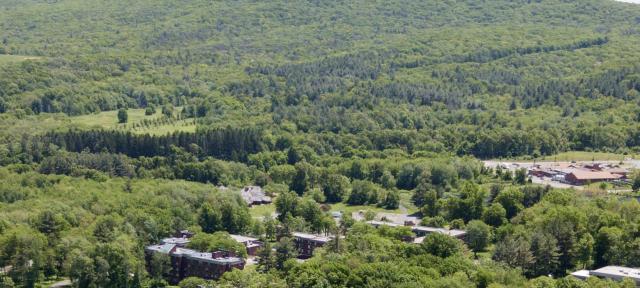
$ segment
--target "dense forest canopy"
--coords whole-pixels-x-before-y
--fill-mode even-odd
[[[219,281],[188,279],[180,286],[255,287],[631,287],[631,283],[591,279],[585,283],[566,276],[571,271],[608,265],[640,266],[640,207],[636,199],[640,175],[629,175],[631,192],[618,197],[590,187],[582,192],[529,184],[525,170],[508,171],[488,169],[478,159],[513,158],[537,159],[567,151],[610,152],[625,158],[640,151],[640,6],[607,0],[507,0],[479,1],[363,0],[347,1],[111,0],[0,0],[0,269],[0,287],[35,287],[67,278],[74,287],[165,287],[166,281],[145,269],[144,247],[185,228],[197,232],[194,248],[235,247],[226,233],[253,235],[268,244],[254,267],[227,273]],[[431,236],[418,246],[400,241],[413,233],[404,229],[374,229],[345,215],[356,210],[414,213],[427,226],[467,229],[475,238],[466,244],[444,235]],[[293,259],[291,231],[343,235],[302,264]],[[245,185],[258,185],[275,198],[271,206],[249,208],[235,192]],[[345,217],[336,223],[330,213],[341,210]]]
[[[172,105],[186,107],[179,117],[196,117],[198,126],[224,125],[242,120],[264,129],[318,137],[328,133],[344,142],[352,134],[360,141],[379,143],[362,147],[368,149],[402,148],[412,153],[414,149],[475,155],[482,158],[553,153],[569,150],[631,151],[638,146],[638,100],[640,85],[638,58],[638,7],[607,1],[393,1],[296,1],[290,2],[218,1],[139,1],[135,3],[94,1],[19,2],[2,3],[2,53],[33,57],[23,61],[7,61],[2,66],[0,111],[16,116],[60,112],[72,116],[126,108]],[[414,141],[430,143],[425,147],[384,139],[373,139],[367,132],[399,134]]]

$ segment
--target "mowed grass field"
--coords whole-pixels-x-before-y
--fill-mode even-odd
[[[11,63],[24,61],[29,60],[39,60],[43,58],[41,57],[36,56],[16,55],[9,55],[3,54],[1,55],[0,56],[0,64],[7,63]]]
[[[574,161],[620,161],[628,159],[640,159],[640,155],[636,154],[627,154],[604,152],[575,151],[566,151],[558,154],[538,157],[534,160],[539,161],[559,161],[563,162]],[[526,161],[533,161],[534,159],[529,156],[525,157],[518,157],[509,160]],[[494,159],[497,160],[504,160],[502,159]]]
[[[640,155],[630,154],[625,155],[623,154],[604,152],[573,151],[565,152],[550,156],[541,157],[538,159],[549,161],[589,161],[593,160],[600,161],[605,160],[614,161],[618,160],[619,161],[626,159],[637,159]]]
[[[162,135],[179,131],[186,132],[195,132],[196,126],[193,119],[175,120],[177,119],[166,119],[159,109],[152,115],[145,115],[145,109],[127,109],[128,117],[128,123],[120,124],[117,117],[118,111],[108,111],[86,115],[70,117],[72,125],[89,128],[118,129],[129,130],[135,133],[141,134]],[[175,114],[179,113],[181,108],[176,108]]]

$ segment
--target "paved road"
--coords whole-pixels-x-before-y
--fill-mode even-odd
[[[545,185],[548,185],[554,188],[565,188],[563,189],[573,188],[577,190],[582,190],[585,188],[582,186],[577,186],[563,183],[556,181],[552,181],[551,179],[545,178],[535,177],[531,177],[533,183]]]

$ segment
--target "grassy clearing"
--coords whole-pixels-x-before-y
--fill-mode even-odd
[[[418,210],[411,202],[411,192],[407,191],[400,192],[400,208],[392,210],[388,210],[383,208],[372,205],[359,205],[351,206],[344,203],[339,203],[331,204],[331,211],[341,211],[349,213],[360,211],[366,211],[368,210],[376,212],[382,212],[404,214],[412,214],[418,212]]]
[[[360,211],[366,211],[368,210],[376,212],[398,213],[402,213],[403,212],[399,209],[391,210],[386,210],[386,209],[374,206],[362,205],[357,205],[351,206],[344,203],[337,203],[329,205],[331,206],[331,211],[340,211],[344,212],[349,213]]]
[[[256,205],[249,208],[250,213],[252,217],[256,218],[258,217],[262,217],[266,215],[273,215],[271,214],[275,212],[275,206],[272,202],[272,204],[262,205]]]
[[[145,109],[127,109],[128,119],[128,123],[123,124],[119,124],[117,116],[118,111],[107,111],[91,114],[71,117],[72,123],[80,125],[84,125],[91,128],[103,128],[107,129],[118,128],[125,128],[134,124],[141,122],[145,119],[151,120],[158,119],[162,116],[160,111],[158,111],[153,115],[145,116]]]
[[[194,119],[185,119],[181,120],[165,118],[160,112],[147,116],[144,109],[128,109],[128,123],[124,124],[117,123],[117,111],[107,111],[93,114],[78,116],[68,116],[62,113],[42,113],[38,115],[26,115],[18,116],[10,114],[0,114],[0,137],[11,137],[25,133],[32,135],[62,128],[93,129],[91,128],[117,130],[126,130],[138,134],[163,135],[179,131],[188,132],[196,132],[196,125]],[[175,110],[180,111],[180,107]]]
[[[626,155],[618,153],[600,152],[578,151],[569,151],[567,152],[563,152],[555,155],[543,156],[539,157],[534,160],[539,161],[564,161],[562,162],[571,161],[619,161],[630,158],[633,159],[639,159],[640,155],[634,154],[628,154]],[[513,160],[524,161],[533,161],[533,158],[529,156],[519,157],[513,159]]]
[[[71,123],[78,126],[89,128],[118,129],[129,130],[138,134],[143,134],[162,135],[179,131],[188,132],[195,132],[196,125],[193,119],[178,120],[172,119],[165,119],[159,108],[154,115],[145,115],[145,109],[128,109],[128,122],[123,124],[118,123],[117,115],[118,111],[106,111],[93,114],[71,117]],[[181,108],[176,108],[178,114]],[[148,123],[145,125],[145,120]]]
[[[568,151],[551,156],[541,157],[540,159],[546,160],[569,161],[580,161],[603,160],[621,160],[629,158],[636,159],[638,158],[638,155],[629,154],[627,155],[615,153],[601,152],[574,151]]]
[[[35,56],[15,55],[0,55],[0,64],[9,63],[13,63],[25,61],[29,60],[33,60],[33,61],[42,59],[42,57]]]

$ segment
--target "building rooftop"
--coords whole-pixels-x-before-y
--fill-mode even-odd
[[[606,278],[610,278],[618,280],[625,278],[630,278],[636,281],[636,283],[640,283],[640,269],[618,266],[606,266],[589,272],[591,276],[597,276]]]
[[[258,241],[258,239],[246,236],[230,234],[229,236],[236,241],[240,243],[244,243]]]
[[[572,172],[569,174],[573,174],[574,177],[579,180],[590,180],[611,179],[617,179],[622,177],[621,175],[615,174],[605,171],[597,171],[579,170],[577,169]]]
[[[190,241],[190,239],[189,238],[181,237],[173,237],[169,238],[165,238],[160,241],[164,244],[172,244],[183,245],[183,246],[189,243]]]
[[[449,230],[449,229],[433,227],[421,226],[405,226],[398,224],[389,222],[379,221],[371,220],[373,221],[367,221],[366,223],[376,227],[384,225],[384,226],[397,227],[410,227],[414,232],[417,231],[428,233],[440,233],[454,237],[458,237],[461,236],[466,235],[466,231],[462,230],[454,229]]]
[[[179,247],[175,244],[163,244],[159,245],[155,245],[147,246],[146,250],[164,254],[173,255],[180,257],[185,257],[205,262],[221,264],[234,264],[243,262],[243,259],[238,257],[215,257],[214,253],[208,252],[201,252],[190,249],[183,248]]]
[[[379,212],[375,214],[374,220],[394,223],[398,224],[403,225],[408,222],[415,223],[419,223],[420,219],[417,217],[406,214],[391,213],[385,212]],[[352,218],[357,221],[365,221],[365,211],[358,211],[356,212],[352,212]]]
[[[579,270],[572,273],[570,274],[573,276],[579,279],[584,280],[590,277],[590,271],[588,270]]]
[[[246,186],[240,191],[241,195],[242,198],[250,205],[256,203],[269,203],[272,201],[271,197],[267,196],[262,188],[258,186]]]
[[[168,254],[178,245],[175,244],[161,244],[157,245],[151,245],[146,247],[147,250],[161,253]]]
[[[319,235],[303,233],[299,232],[295,232],[291,234],[295,237],[308,240],[325,243],[330,241],[331,239],[332,241],[332,237],[328,236]]]
[[[370,221],[365,222],[373,226],[380,226],[384,225],[385,226],[395,227],[404,226],[399,224],[389,222],[381,221],[372,220]]]
[[[466,235],[466,231],[462,230],[454,229],[449,230],[449,229],[433,227],[421,226],[416,226],[412,227],[412,230],[417,231],[419,231],[429,233],[440,233],[454,237],[463,236],[461,235]]]

